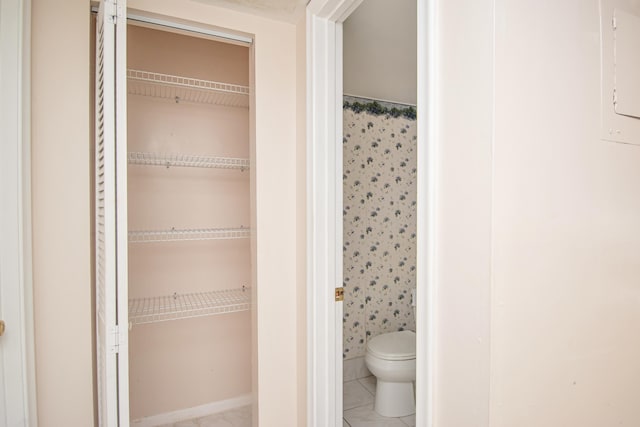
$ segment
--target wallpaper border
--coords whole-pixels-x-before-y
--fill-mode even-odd
[[[416,107],[405,104],[374,100],[367,98],[357,97],[349,95],[343,95],[343,109],[348,109],[356,113],[366,112],[376,116],[384,115],[395,118],[402,117],[409,120],[416,121]]]

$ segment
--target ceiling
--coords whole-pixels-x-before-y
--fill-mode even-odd
[[[303,16],[306,5],[309,0],[194,0],[199,2],[232,9],[244,12],[258,15],[273,19],[289,22],[297,22],[299,18]]]

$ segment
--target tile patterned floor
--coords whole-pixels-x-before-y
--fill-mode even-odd
[[[375,393],[376,380],[374,376],[370,376],[356,380],[350,381],[344,383],[344,393],[343,402],[344,410],[343,427],[415,427],[415,415],[399,418],[389,418],[378,415],[373,409],[373,405]]]
[[[211,415],[204,417],[186,421],[182,421],[177,423],[164,425],[159,427],[251,427],[252,416],[251,411],[251,406],[246,406],[241,408],[231,410]]]
[[[374,375],[344,383],[344,393],[343,402],[344,410],[343,427],[415,427],[415,415],[399,418],[389,418],[378,415],[373,409],[376,381]],[[191,420],[160,426],[161,427],[251,427],[251,405],[240,408]]]

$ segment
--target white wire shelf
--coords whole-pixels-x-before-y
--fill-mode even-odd
[[[250,237],[250,229],[242,227],[240,228],[220,228],[198,229],[181,229],[159,230],[129,231],[127,240],[131,243],[143,243],[160,242],[183,241],[209,240],[226,239],[238,239]]]
[[[172,154],[145,152],[128,152],[128,164],[172,167],[216,168],[227,169],[237,169],[244,170],[249,168],[249,159],[241,158],[219,157],[182,154]]]
[[[129,94],[171,99],[177,102],[185,101],[190,102],[222,105],[245,108],[249,106],[249,87],[212,81],[130,69],[127,72]]]
[[[242,288],[198,293],[177,294],[147,298],[129,299],[129,321],[131,325],[138,325],[173,320],[197,317],[230,313],[249,310],[251,306],[251,288],[242,286]]]

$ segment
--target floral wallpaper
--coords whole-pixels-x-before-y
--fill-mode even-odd
[[[414,107],[344,96],[343,149],[343,230],[344,236],[343,259],[344,313],[344,335],[343,358],[348,359],[364,356],[366,351],[366,340],[382,333],[406,329],[415,330],[415,318],[410,294],[415,286],[416,244],[416,146],[417,138]]]

